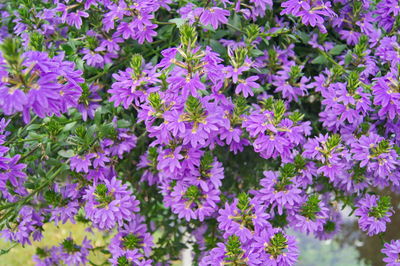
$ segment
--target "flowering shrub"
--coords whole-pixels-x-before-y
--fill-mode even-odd
[[[298,261],[299,249],[291,230],[312,235],[321,240],[330,239],[340,232],[344,207],[352,210],[347,214],[357,218],[360,229],[370,236],[383,234],[395,211],[387,192],[400,193],[400,11],[398,2],[390,0],[371,1],[223,0],[219,1],[133,0],[13,0],[0,4],[0,196],[0,233],[2,238],[23,245],[33,245],[42,238],[45,223],[81,223],[104,234],[110,246],[97,247],[86,238],[80,244],[70,236],[57,246],[38,249],[33,259],[39,265],[81,265],[89,263],[88,256],[93,250],[101,250],[112,265],[164,265],[179,259],[181,250],[191,247],[193,261],[200,265],[293,265]],[[388,265],[400,265],[400,248],[399,239],[381,246]]]

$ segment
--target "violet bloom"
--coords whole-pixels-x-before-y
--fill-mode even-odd
[[[36,266],[44,266],[59,265],[60,263],[60,248],[58,247],[53,247],[50,249],[45,247],[43,248],[38,248],[36,249],[36,253],[33,257],[33,261],[34,261]]]
[[[119,257],[124,256],[134,263],[139,264],[146,257],[150,256],[152,245],[153,247],[153,238],[150,233],[146,232],[146,225],[142,216],[137,215],[127,224],[125,224],[111,240],[109,250],[112,256],[110,263],[117,264]]]
[[[28,101],[24,92],[14,87],[9,88],[5,86],[2,86],[0,82],[0,105],[5,115],[11,115],[17,112],[21,112]]]
[[[129,192],[126,184],[122,185],[122,181],[113,178],[111,181],[105,180],[103,184],[94,185],[87,188],[83,197],[86,201],[85,210],[87,218],[91,220],[94,226],[102,230],[110,230],[117,224],[121,227],[125,221],[131,221],[134,217],[134,212],[139,212],[139,201]]]
[[[133,102],[136,105],[138,105],[146,100],[146,95],[145,91],[150,87],[160,81],[158,78],[159,74],[157,73],[155,68],[151,64],[147,64],[141,69],[141,73],[135,73],[132,68],[128,68],[124,71],[120,71],[117,73],[113,74],[113,78],[117,81],[112,84],[111,89],[107,91],[112,95],[109,101],[114,102],[114,106],[122,105],[127,110]]]
[[[224,231],[224,238],[234,234],[238,236],[242,242],[253,238],[255,231],[260,230],[264,228],[270,228],[271,226],[267,220],[270,216],[265,212],[266,206],[260,204],[258,200],[252,199],[250,202],[248,197],[246,200],[235,199],[232,204],[225,203],[225,208],[218,211],[220,215],[217,219],[219,223],[218,228]],[[244,198],[244,194],[239,196]]]
[[[179,218],[185,218],[187,222],[193,219],[197,219],[203,221],[207,217],[211,215],[216,212],[217,208],[217,204],[220,199],[219,197],[220,191],[212,187],[208,187],[204,189],[200,186],[186,184],[182,182],[178,182],[174,187],[171,194],[171,198],[164,198],[165,205],[171,207],[172,211],[177,214]]]
[[[292,210],[298,206],[302,200],[301,196],[302,192],[289,178],[281,178],[277,172],[269,171],[265,171],[264,174],[265,178],[261,179],[260,183],[263,187],[258,191],[253,192],[256,199],[269,205],[273,208],[277,208],[278,215],[282,215],[284,209],[288,210]]]
[[[4,158],[4,164],[0,166],[0,183],[5,183],[10,182],[14,187],[18,187],[19,185],[23,184],[26,179],[26,173],[22,171],[26,168],[26,164],[19,163],[19,161],[21,157],[21,155],[15,155],[14,157],[10,158]]]
[[[112,160],[106,156],[109,154],[98,152],[94,154],[96,155],[95,156],[93,160],[93,167],[96,168],[102,168],[106,167],[106,163],[110,162]]]
[[[391,240],[391,242],[390,243],[386,243],[385,242],[384,247],[381,251],[382,253],[386,255],[386,256],[383,260],[386,264],[388,266],[399,266],[400,264],[400,240]]]
[[[212,7],[210,8],[196,8],[194,12],[196,15],[200,16],[200,22],[204,25],[211,25],[214,29],[218,29],[219,24],[225,24],[228,22],[228,18],[227,18],[230,14],[230,12],[221,8],[217,7]]]
[[[376,82],[372,88],[374,97],[374,104],[381,107],[378,113],[382,119],[386,117],[390,118],[392,121],[400,112],[400,93],[395,88],[400,85],[396,82],[397,78],[398,80],[397,73],[393,72],[389,72],[386,76],[382,77],[376,78]]]
[[[99,53],[95,51],[93,51],[87,48],[85,48],[80,52],[85,55],[81,58],[90,66],[91,66],[99,68],[103,68],[104,66],[104,57]]]
[[[354,214],[359,217],[358,223],[360,228],[364,231],[370,236],[378,234],[386,230],[386,223],[390,222],[390,216],[392,216],[393,212],[391,207],[390,198],[385,196],[381,197],[375,195],[371,195],[367,194],[363,199],[359,200],[356,206],[357,208]]]
[[[88,258],[90,250],[91,249],[93,248],[89,241],[86,237],[82,240],[82,244],[81,245],[77,245],[70,236],[61,243],[60,248],[60,253],[59,257],[65,264],[69,266],[80,265],[84,265],[88,262]]]
[[[342,39],[342,40],[346,40],[346,43],[349,45],[353,45],[357,44],[361,35],[362,34],[353,30],[340,30],[339,33]]]
[[[70,166],[71,170],[73,170],[77,172],[81,172],[88,173],[89,169],[89,165],[90,167],[92,165],[91,158],[92,160],[95,156],[96,155],[92,153],[90,154],[79,156],[79,155],[71,157],[70,160]]]
[[[41,118],[53,115],[60,115],[65,112],[71,107],[76,107],[77,103],[82,91],[79,83],[83,83],[82,72],[74,69],[76,64],[63,60],[63,54],[58,55],[51,58],[46,52],[31,51],[23,53],[20,57],[21,62],[19,67],[20,69],[16,76],[10,73],[9,75],[1,71],[2,59],[0,54],[0,107],[6,115],[10,115],[22,111],[24,122],[29,123],[31,112],[32,111]],[[23,82],[17,80],[23,77]],[[12,84],[22,84],[15,86]]]
[[[105,139],[110,141],[109,145],[108,146],[104,148],[104,152],[111,155],[112,156],[117,156],[121,159],[123,158],[123,154],[130,151],[135,147],[136,147],[137,137],[127,129],[122,128],[118,128],[117,131],[117,137],[115,140]]]
[[[245,98],[246,98],[249,96],[254,96],[254,93],[252,89],[256,89],[260,87],[260,85],[254,81],[258,80],[258,76],[251,76],[244,80],[239,80],[239,84],[236,88],[235,93],[237,94],[242,93]]]
[[[384,177],[391,175],[395,170],[398,164],[397,160],[398,156],[396,152],[393,149],[391,144],[382,137],[374,133],[371,133],[367,136],[363,135],[360,139],[352,143],[351,146],[352,147],[351,151],[354,155],[353,154],[353,158],[360,161],[360,167],[367,167],[367,170],[377,176]]]
[[[323,240],[331,239],[340,232],[340,229],[343,222],[342,220],[341,213],[332,209],[330,209],[329,217],[327,218],[326,222],[323,227],[323,230],[315,232],[315,235],[318,239]]]
[[[31,237],[35,241],[39,241],[43,238],[42,231],[43,221],[44,219],[39,212],[35,210],[30,206],[23,206],[19,212],[17,219],[17,223],[18,225],[15,230],[11,231],[10,229],[6,229],[2,231],[0,231],[0,235],[4,238],[10,241],[14,241],[24,245],[28,244],[31,245]]]
[[[149,26],[145,26],[142,31],[140,31],[136,32],[136,36],[139,44],[143,44],[145,41],[150,42],[154,41],[153,40],[153,37],[157,35],[157,32],[152,29],[158,28],[157,27],[157,25],[151,25]]]
[[[317,195],[312,195],[301,205],[300,209],[293,214],[294,215],[289,215],[288,219],[290,222],[290,224],[293,228],[305,233],[308,234],[314,233],[318,231],[322,231],[325,224],[326,224],[328,216],[328,209],[323,202],[319,200]]]
[[[146,153],[146,154],[141,155],[140,160],[137,166],[139,170],[140,169],[145,169],[142,175],[141,180],[141,181],[145,181],[149,183],[149,185],[153,185],[157,183],[160,179],[158,175],[158,171],[156,167],[157,163],[156,164],[157,156],[157,152],[155,148],[151,149],[149,149]]]
[[[295,238],[286,234],[280,229],[274,228],[266,229],[261,231],[254,236],[254,241],[252,245],[259,252],[260,256],[261,265],[288,266],[294,265],[296,264],[299,253]]]
[[[98,93],[96,92],[101,88],[98,86],[93,84],[88,88],[84,88],[81,96],[78,103],[77,107],[78,111],[82,114],[82,117],[83,121],[86,121],[88,117],[92,119],[94,118],[95,112],[100,106],[100,104],[102,100]]]
[[[189,176],[183,179],[192,184],[201,186],[203,190],[207,191],[211,189],[218,189],[222,184],[221,180],[224,179],[224,169],[222,163],[218,162],[216,158],[210,160],[211,162],[204,166],[204,156],[201,161],[201,164],[198,170],[197,169],[190,172],[195,176]]]
[[[210,265],[212,266],[217,265],[247,265],[251,266],[260,265],[259,252],[254,248],[247,244],[244,244],[236,235],[231,235],[227,240],[226,238],[225,243],[217,243],[217,247],[214,248],[208,252],[206,256],[203,257],[199,265],[203,266]]]
[[[80,29],[82,24],[82,17],[86,17],[85,18],[89,17],[89,14],[86,12],[79,10],[76,12],[72,12],[67,15],[66,20],[67,24],[74,26],[78,29]]]
[[[182,147],[180,146],[178,147],[177,147],[173,150],[168,149],[159,154],[158,159],[157,169],[159,170],[163,170],[163,171],[167,170],[172,173],[177,170],[182,168],[180,162],[184,157],[180,154]]]
[[[57,226],[60,221],[64,224],[68,221],[75,223],[75,217],[78,212],[80,208],[79,200],[80,192],[76,184],[67,184],[61,188],[58,184],[55,184],[52,190],[49,190],[44,193],[44,199],[49,202],[49,207],[46,211],[50,212],[51,216],[50,221],[54,221]]]
[[[246,116],[242,125],[249,133],[251,137],[255,137],[253,144],[254,150],[260,154],[265,159],[281,157],[285,160],[289,160],[292,156],[291,152],[294,147],[304,141],[304,135],[309,135],[311,130],[309,122],[298,122],[294,123],[289,119],[285,118],[283,113],[279,115],[267,110],[263,111],[258,108],[249,113],[251,115]],[[284,106],[286,104],[282,101],[279,101],[278,103],[282,111],[286,110]]]

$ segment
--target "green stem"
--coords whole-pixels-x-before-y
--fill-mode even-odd
[[[237,31],[241,32],[242,33],[244,32],[239,28],[229,23],[225,24],[229,27],[230,27],[236,30]]]
[[[340,68],[343,72],[344,71],[346,70],[337,62],[327,53],[325,51],[319,50],[318,50],[322,55],[328,59],[328,61],[329,61],[333,64]]]
[[[28,124],[25,125],[20,132],[21,132],[21,133],[25,131],[27,127],[29,127],[38,117],[39,116],[35,115]],[[15,135],[14,137],[7,141],[2,145],[6,146],[14,141],[19,137],[19,134]]]
[[[7,221],[7,218],[13,214],[13,212],[18,213],[22,207],[38,193],[54,181],[55,178],[64,170],[65,166],[63,163],[49,178],[47,178],[45,182],[33,191],[26,197],[21,199],[16,202],[0,207],[0,210],[9,208],[15,206],[15,208],[12,208],[3,215],[0,218],[0,228],[2,229]],[[52,167],[49,171],[49,173],[53,171],[56,167]]]

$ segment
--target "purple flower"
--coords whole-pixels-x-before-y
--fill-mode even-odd
[[[79,10],[76,12],[72,12],[67,15],[66,20],[67,24],[74,26],[78,29],[80,29],[82,24],[82,17],[86,17],[85,18],[89,17],[89,14],[86,12]]]
[[[235,199],[232,204],[225,203],[225,208],[218,211],[220,215],[217,219],[219,223],[218,228],[224,231],[224,238],[234,234],[238,236],[242,242],[253,238],[255,231],[261,230],[264,228],[270,228],[271,226],[267,220],[269,216],[265,211],[266,207],[265,205],[261,205],[258,200],[252,200],[245,194],[240,194],[239,199]]]
[[[210,216],[215,212],[217,208],[217,204],[220,199],[219,197],[220,191],[213,188],[204,189],[200,186],[192,185],[181,182],[178,182],[174,187],[171,193],[170,198],[164,198],[165,205],[171,207],[172,211],[177,214],[179,218],[185,218],[188,222],[192,219],[197,219],[203,221],[206,217]]]
[[[51,249],[44,247],[46,248],[37,248],[36,251],[36,255],[33,256],[33,260],[37,266],[47,266],[56,265],[60,263],[60,259],[59,248],[57,247],[52,247]]]
[[[44,218],[42,217],[40,213],[35,210],[30,206],[23,206],[18,215],[17,221],[17,226],[14,232],[8,229],[0,231],[1,236],[10,241],[14,241],[19,243],[23,245],[27,244],[31,245],[31,238],[36,241],[40,241],[43,237],[42,233],[43,229],[42,230],[43,222]]]
[[[260,265],[276,265],[289,266],[296,264],[299,253],[294,236],[286,235],[281,229],[271,228],[269,229],[264,229],[254,236],[254,241],[252,245],[254,246],[260,255],[259,260],[260,258],[261,263]]]
[[[384,248],[380,251],[386,255],[386,257],[382,260],[389,266],[396,266],[400,265],[400,241],[398,240],[391,240],[391,242],[390,243],[386,243],[384,244]]]
[[[376,82],[372,88],[374,97],[374,104],[381,107],[378,113],[381,118],[389,117],[392,121],[400,112],[400,93],[394,89],[398,86],[397,79],[398,74],[396,72],[398,71],[391,71],[386,76],[382,77],[376,78]]]
[[[71,170],[73,170],[77,172],[81,172],[88,173],[89,169],[90,168],[88,167],[92,165],[91,159],[93,159],[96,155],[92,153],[90,154],[79,156],[79,155],[71,157],[70,160],[70,166]]]
[[[157,27],[157,25],[150,25],[144,27],[143,30],[137,32],[136,34],[139,44],[143,44],[145,41],[150,42],[154,41],[153,40],[153,37],[157,35],[157,32],[152,29],[158,28]]]
[[[332,11],[330,2],[316,1],[315,2],[311,1],[287,0],[289,1],[283,1],[281,5],[284,9],[282,10],[281,15],[286,14],[290,14],[296,16],[301,17],[303,25],[310,25],[313,27],[317,26],[322,33],[327,33],[326,29],[323,24],[324,22],[324,16],[329,17],[334,17],[337,15]]]
[[[289,177],[283,177],[279,176],[277,172],[269,171],[265,171],[264,174],[265,178],[261,179],[260,183],[263,187],[259,190],[253,192],[256,199],[269,205],[273,208],[277,207],[277,211],[279,215],[283,215],[283,209],[292,210],[303,200],[301,196],[302,192],[295,184],[293,184]]]
[[[82,49],[81,53],[84,54],[83,58],[81,59],[85,60],[88,65],[91,66],[99,68],[102,68],[104,65],[104,60],[103,56],[99,53],[95,51],[90,50],[90,49],[85,48],[83,49]]]
[[[153,244],[153,237],[146,230],[146,225],[143,223],[144,221],[143,217],[136,215],[129,223],[124,225],[112,239],[110,242],[109,250],[112,255],[110,262],[114,264],[118,264],[118,259],[124,256],[128,259],[134,263],[139,265],[144,259],[144,257],[148,257],[150,255]]]
[[[330,207],[330,211],[329,216],[325,223],[323,227],[323,230],[315,232],[316,237],[319,239],[323,240],[332,239],[340,230],[342,223],[343,223],[340,212],[336,211],[331,208]]]
[[[229,265],[233,264],[244,265],[249,265],[251,266],[256,265],[260,265],[259,255],[256,249],[248,245],[243,243],[236,235],[232,235],[223,243],[217,243],[217,247],[213,249],[201,260],[200,265]]]
[[[91,186],[85,191],[85,195],[83,197],[86,201],[85,210],[87,218],[91,220],[94,226],[102,230],[110,230],[117,224],[121,227],[125,221],[131,221],[134,217],[134,212],[139,212],[139,203],[134,196],[131,195],[126,184],[122,185],[121,181],[114,178],[110,181],[106,180],[101,184]]]
[[[0,71],[1,80],[0,83],[0,108],[3,109],[5,114],[10,115],[22,111],[24,120],[27,124],[30,120],[30,111],[34,111],[39,117],[44,118],[45,116],[58,115],[66,111],[71,107],[76,107],[77,103],[82,91],[81,87],[78,84],[84,81],[81,76],[83,72],[75,70],[75,64],[71,62],[63,61],[64,57],[63,54],[50,58],[46,52],[31,51],[23,53],[20,57],[19,69],[17,75]],[[21,82],[15,80],[21,78],[25,79]],[[2,58],[0,55],[0,68],[2,64],[1,62]],[[11,84],[21,84],[16,86]]]
[[[160,75],[155,72],[155,68],[154,68],[149,64],[143,67],[140,74],[134,72],[133,68],[128,68],[124,71],[121,71],[117,74],[113,74],[113,78],[117,81],[112,84],[110,91],[108,89],[108,93],[112,94],[110,101],[114,102],[114,106],[122,105],[126,109],[128,109],[132,103],[138,105],[146,100],[145,94],[145,90],[150,86],[160,81],[156,78]]]
[[[78,212],[80,205],[78,201],[80,194],[80,192],[77,187],[77,184],[68,184],[62,187],[57,184],[55,184],[53,189],[45,192],[44,195],[45,200],[49,203],[49,207],[47,211],[50,212],[51,216],[50,221],[54,221],[57,226],[60,221],[64,224],[69,220],[73,223],[75,223],[75,216]]]
[[[251,89],[255,88],[259,88],[260,87],[258,83],[254,82],[254,81],[258,80],[258,76],[252,76],[244,80],[239,80],[239,84],[236,88],[235,93],[238,94],[242,92],[244,97],[246,97],[247,98],[250,94],[250,96],[254,96],[253,90]]]
[[[352,149],[350,150],[354,153],[353,158],[360,161],[360,167],[367,167],[368,171],[382,177],[388,176],[390,174],[396,169],[397,161],[397,153],[391,148],[391,144],[387,142],[384,138],[372,132],[369,136],[362,136],[358,141],[351,144]]]
[[[290,225],[295,229],[308,234],[323,230],[328,218],[328,209],[323,202],[319,200],[317,195],[314,194],[309,197],[299,208],[294,215],[289,215]]]
[[[89,116],[92,120],[94,118],[95,112],[100,106],[100,104],[102,100],[100,96],[99,96],[97,92],[100,88],[100,87],[96,85],[92,85],[88,88],[84,87],[81,97],[79,98],[79,102],[77,106],[78,111],[81,112],[83,121],[84,120],[85,122]]]
[[[0,105],[5,115],[11,115],[17,112],[22,112],[23,108],[27,103],[27,98],[24,92],[14,87],[9,88],[5,86],[3,87],[1,83],[0,84]]]
[[[230,15],[230,12],[221,8],[217,7],[212,7],[210,8],[196,8],[194,12],[195,12],[196,15],[200,16],[200,22],[204,25],[210,25],[215,29],[217,29],[219,24],[226,24],[228,21],[227,17]]]
[[[359,217],[358,223],[361,229],[366,232],[370,236],[378,234],[386,230],[386,223],[390,222],[390,217],[393,213],[391,208],[390,197],[385,196],[383,197],[379,197],[375,195],[368,195],[368,193],[365,197],[357,202],[356,207],[355,215]]]
[[[105,153],[110,155],[113,156],[117,156],[121,159],[123,158],[123,154],[130,151],[135,147],[136,147],[137,137],[133,134],[127,129],[120,128],[115,130],[117,130],[117,138],[114,140],[106,139],[104,140],[110,141],[109,142],[107,146],[103,148]]]
[[[88,261],[88,256],[90,251],[93,247],[91,246],[90,241],[86,237],[82,240],[82,244],[81,245],[77,245],[70,236],[61,243],[60,248],[60,252],[59,256],[60,258],[65,264],[70,266],[75,265],[85,265]]]

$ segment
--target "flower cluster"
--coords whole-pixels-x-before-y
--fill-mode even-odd
[[[2,53],[0,53],[0,106],[5,115],[11,115],[22,111],[24,120],[27,124],[31,118],[31,111],[41,118],[53,115],[59,115],[65,112],[72,107],[76,107],[82,92],[80,85],[84,80],[81,76],[82,72],[74,69],[75,67],[74,63],[65,61],[62,54],[52,58],[45,52],[41,52],[31,51],[20,54],[18,43],[12,40],[7,40],[2,45]]]
[[[44,248],[37,248],[37,254],[33,258],[37,265],[53,265],[62,263],[66,265],[83,265],[88,263],[88,259],[89,251],[93,248],[88,239],[84,238],[82,241],[81,245],[78,245],[71,237],[67,237],[59,246],[55,246],[50,249]]]

